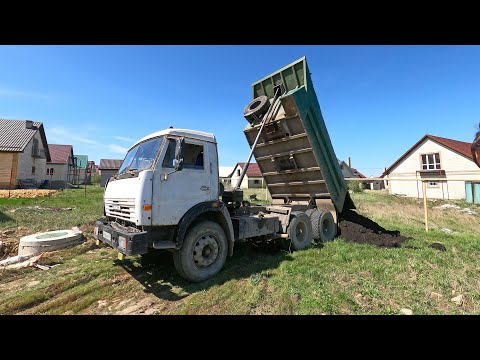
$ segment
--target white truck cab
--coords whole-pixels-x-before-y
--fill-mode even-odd
[[[192,281],[202,281],[218,272],[223,266],[228,252],[232,255],[234,238],[232,222],[225,204],[219,200],[218,161],[216,138],[213,134],[192,130],[170,128],[149,135],[136,142],[129,150],[117,174],[110,178],[106,185],[104,196],[104,219],[96,222],[94,231],[98,245],[101,240],[119,250],[119,259],[126,255],[144,254],[151,248],[173,251],[175,266],[182,276]]]
[[[181,129],[166,129],[147,136],[136,142],[128,152],[118,172],[107,184],[104,195],[105,211],[107,216],[130,222],[138,226],[161,226],[176,225],[187,211],[197,204],[208,201],[218,200],[218,160],[216,139],[213,134],[198,131]],[[177,144],[182,139],[184,143],[183,156],[183,168],[180,172],[175,169],[175,152]]]

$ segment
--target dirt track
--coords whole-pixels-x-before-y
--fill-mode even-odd
[[[339,236],[348,241],[357,243],[370,244],[382,247],[400,247],[402,242],[408,239],[400,235],[399,231],[388,231],[375,222],[353,211],[349,210],[341,214],[339,224]]]

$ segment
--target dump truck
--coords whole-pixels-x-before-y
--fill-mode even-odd
[[[103,242],[118,250],[119,258],[146,253],[152,249],[160,249],[172,252],[175,268],[182,277],[193,282],[203,281],[217,274],[223,267],[228,256],[233,256],[235,242],[256,240],[277,242],[287,250],[296,251],[308,248],[313,241],[330,241],[336,236],[338,214],[344,210],[354,208],[320,110],[305,56],[253,84],[253,100],[244,107],[244,116],[247,121],[244,134],[250,147],[249,158],[235,187],[231,190],[225,190],[219,181],[217,143],[214,134],[193,130],[170,128],[146,136],[135,143],[128,152],[117,174],[109,179],[104,192],[104,217],[95,223],[94,235],[98,244]],[[258,164],[272,198],[272,205],[262,206],[246,201],[240,186],[253,155]]]

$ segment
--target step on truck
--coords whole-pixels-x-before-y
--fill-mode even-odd
[[[254,240],[274,240],[287,250],[296,251],[308,248],[313,241],[330,241],[337,235],[337,215],[344,209],[354,208],[320,110],[305,56],[253,84],[253,99],[244,109],[244,116],[247,121],[244,133],[251,150],[248,160],[235,187],[227,192],[219,181],[217,143],[214,134],[192,130],[169,128],[146,136],[135,143],[128,152],[119,170],[106,184],[104,195],[104,218],[95,222],[94,234],[98,244],[103,242],[118,250],[119,258],[146,253],[151,249],[162,249],[172,252],[175,268],[182,277],[193,282],[203,281],[217,274],[223,267],[228,256],[232,256],[236,242]],[[253,155],[257,162],[272,198],[272,204],[268,206],[255,205],[245,200],[240,186]]]

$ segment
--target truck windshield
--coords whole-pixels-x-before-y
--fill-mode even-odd
[[[143,170],[149,168],[152,164],[155,158],[161,143],[163,137],[159,137],[141,143],[136,146],[129,151],[126,156],[118,172],[120,174],[130,170],[131,171],[137,171]]]

